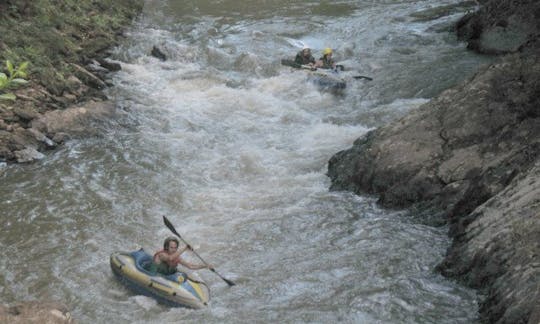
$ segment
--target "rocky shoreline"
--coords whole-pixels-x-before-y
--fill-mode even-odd
[[[80,136],[88,136],[91,129],[88,124],[109,118],[115,111],[102,91],[109,85],[108,72],[120,70],[120,65],[105,59],[111,54],[107,51],[114,47],[122,37],[124,27],[129,26],[134,18],[142,11],[143,0],[111,0],[64,2],[60,4],[51,0],[39,1],[4,1],[0,3],[0,63],[4,71],[5,61],[9,60],[16,66],[25,61],[29,62],[28,85],[17,89],[8,89],[17,97],[14,101],[0,100],[0,165],[16,162],[21,163],[34,161],[43,158],[45,153],[55,148],[69,138]]]
[[[93,135],[91,126],[93,122],[102,122],[115,114],[115,108],[102,92],[108,85],[108,72],[120,70],[120,65],[107,60],[108,50],[116,46],[123,35],[123,31],[142,10],[143,0],[84,0],[59,2],[50,0],[22,1],[7,0],[0,2],[0,70],[4,70],[5,61],[9,60],[16,65],[29,61],[28,85],[18,89],[8,89],[17,96],[15,101],[0,100],[0,168],[5,164],[31,162],[43,158],[45,153],[59,146],[68,138]],[[55,301],[31,301],[17,303],[9,306],[0,304],[0,323],[75,323],[65,305]]]
[[[8,307],[6,306],[0,305],[0,323],[8,323],[12,324],[21,323],[35,323],[64,324],[73,324],[75,322],[65,305],[58,302],[48,302],[32,301],[30,302],[19,303]]]
[[[480,319],[487,323],[540,323],[540,43],[540,1],[491,0],[482,2],[479,10],[464,17],[457,25],[457,34],[468,43],[468,47],[481,53],[502,55],[497,62],[478,71],[476,75],[457,86],[448,90],[403,118],[370,132],[355,142],[352,148],[338,153],[329,160],[328,174],[332,181],[331,190],[349,190],[357,193],[378,195],[381,204],[388,207],[411,208],[427,223],[436,224],[448,223],[453,243],[437,270],[444,275],[458,280],[476,289],[484,296],[479,309]]]

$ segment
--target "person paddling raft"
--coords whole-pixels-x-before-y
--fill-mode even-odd
[[[315,59],[311,53],[311,49],[309,47],[305,46],[304,47],[301,51],[300,50],[297,54],[294,61],[296,64],[303,65],[307,65],[313,68],[315,68],[316,63]]]
[[[336,69],[336,64],[332,57],[333,51],[331,48],[325,48],[323,51],[323,56],[316,62],[316,66],[317,68],[328,69]]]
[[[163,245],[163,249],[155,253],[149,270],[152,272],[157,272],[164,275],[168,275],[173,274],[178,271],[176,267],[180,264],[192,270],[196,270],[208,268],[209,270],[214,271],[214,267],[209,264],[199,265],[188,262],[181,257],[181,254],[188,250],[193,250],[190,245],[186,244],[183,248],[179,248],[179,240],[175,237],[166,237]]]

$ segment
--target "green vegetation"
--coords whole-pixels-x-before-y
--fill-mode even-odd
[[[6,62],[6,67],[8,74],[7,76],[5,73],[0,72],[0,92],[2,92],[10,88],[14,88],[27,83],[25,79],[27,76],[26,70],[28,66],[29,62],[23,62],[19,67],[14,67],[12,63],[8,59]],[[4,100],[15,100],[16,98],[14,94],[10,93],[0,93],[0,98]]]
[[[32,68],[28,76],[40,83],[51,93],[55,95],[60,95],[69,88],[68,76],[72,74],[72,67],[69,63],[81,64],[115,43],[117,32],[123,26],[129,25],[129,21],[141,10],[142,1],[138,0],[5,0],[0,3],[0,61],[23,62],[27,61],[32,62]]]

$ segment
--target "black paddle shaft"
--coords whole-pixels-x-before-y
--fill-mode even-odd
[[[353,76],[354,79],[365,79],[371,81],[373,80],[373,78],[366,76],[358,75],[360,76]]]
[[[172,224],[166,217],[167,216],[163,216],[163,219],[166,226],[185,244],[189,246],[191,246],[190,244],[186,242],[176,230],[174,226]],[[230,280],[225,278],[217,272],[214,268],[210,268],[210,270],[220,277],[223,280],[230,286],[234,286],[236,284]],[[192,251],[204,264],[208,266],[208,264],[197,252],[192,249]]]

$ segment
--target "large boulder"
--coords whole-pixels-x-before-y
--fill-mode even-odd
[[[388,207],[415,208],[415,213],[420,215],[439,216],[426,222],[448,222],[453,243],[445,259],[437,268],[442,273],[480,290],[485,297],[479,308],[482,320],[491,323],[538,323],[540,318],[540,162],[540,58],[536,40],[526,45],[520,52],[505,56],[496,63],[482,69],[473,77],[460,85],[448,90],[403,118],[370,132],[355,142],[352,148],[338,153],[329,160],[328,175],[332,181],[331,190],[351,190],[357,193],[379,194],[381,204]]]
[[[468,42],[468,48],[475,50],[481,53],[494,54],[498,54],[516,52],[539,36],[540,32],[540,1],[536,0],[490,0],[485,2],[478,12],[472,13],[463,17],[457,25],[458,37]]]
[[[92,126],[95,124],[104,124],[106,120],[113,118],[116,112],[114,103],[107,101],[91,101],[63,110],[55,110],[47,112],[31,122],[31,127],[47,135],[52,139],[58,133],[66,133],[75,137],[96,135],[97,130]]]
[[[450,215],[457,213],[467,213],[499,192],[519,173],[527,170],[534,164],[540,152],[540,96],[540,61],[538,57],[526,58],[516,55],[507,57],[497,64],[486,67],[465,83],[448,90],[403,118],[369,133],[355,142],[352,148],[338,153],[330,160],[328,174],[332,181],[331,189],[337,190],[346,189],[361,193],[372,193],[381,195],[380,203],[389,207],[407,207],[421,203],[444,209]]]

